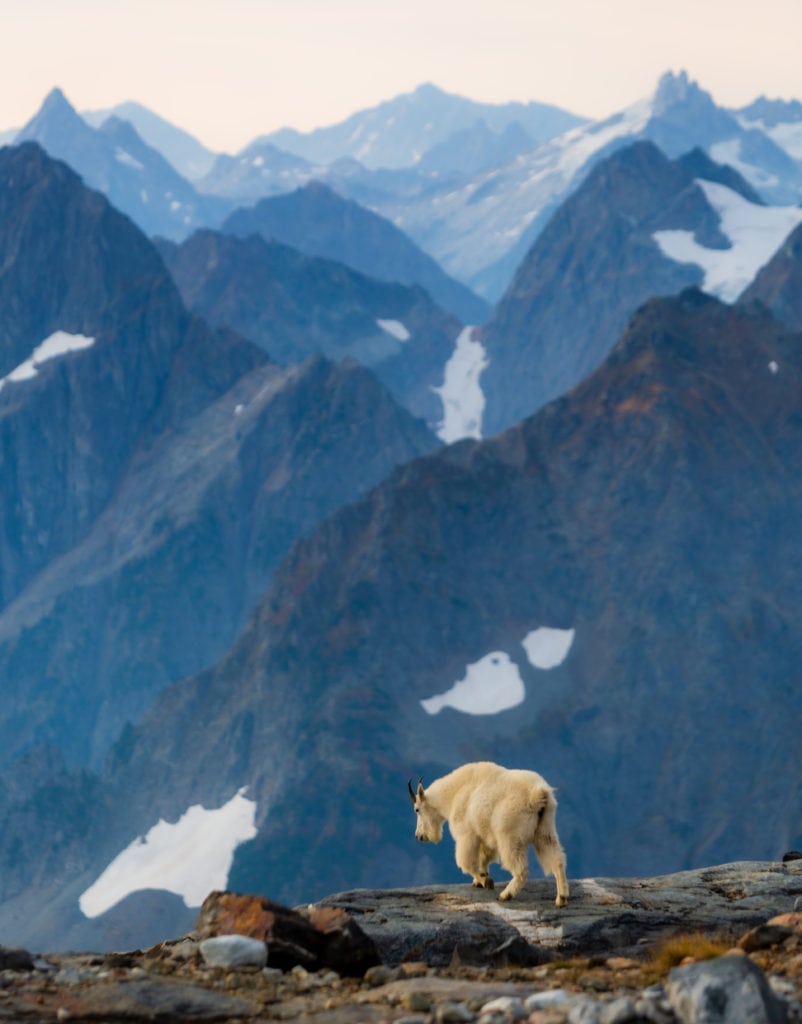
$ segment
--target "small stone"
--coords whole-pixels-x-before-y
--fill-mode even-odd
[[[404,992],[400,999],[401,1006],[405,1009],[414,1012],[421,1012],[425,1013],[429,1011],[431,1007],[431,999],[424,992],[417,990]]]
[[[538,992],[527,997],[524,1003],[526,1010],[531,1011],[562,1005],[569,999],[568,993],[563,989],[555,989],[550,991]]]
[[[510,996],[502,996],[490,1001],[482,1006],[480,1013],[485,1014],[502,1014],[507,1018],[511,1020],[517,1020],[522,1019],[528,1016],[528,1012],[522,1000],[518,998]]]
[[[448,1001],[437,1006],[435,1012],[434,1017],[437,1024],[467,1024],[472,1021],[474,1016],[468,1008],[462,1003]]]
[[[627,996],[622,996],[612,1000],[611,1002],[603,1004],[599,1011],[599,1018],[600,1024],[627,1024],[638,1019],[638,1014],[632,1001]]]
[[[640,962],[634,959],[625,957],[611,957],[606,959],[605,964],[609,969],[618,971],[625,970],[636,969],[641,966]]]
[[[793,929],[783,925],[767,923],[758,926],[743,935],[738,941],[738,947],[748,953],[758,950],[770,948],[783,942],[793,934]]]
[[[56,985],[63,987],[67,987],[80,985],[84,979],[81,973],[75,968],[68,965],[60,969],[56,974],[54,980]]]
[[[568,1008],[568,1020],[569,1024],[600,1024],[600,1004],[591,998],[583,996],[575,996],[569,1001]]]
[[[268,952],[266,945],[263,941],[240,935],[222,935],[207,939],[200,943],[199,949],[205,963],[210,966],[228,969],[245,968],[245,967],[262,968],[266,965]]]
[[[371,967],[365,972],[364,977],[365,983],[372,987],[378,987],[386,984],[393,980],[398,976],[398,972],[385,965],[377,965]]]
[[[34,959],[30,953],[26,950],[17,948],[0,946],[0,969],[4,970],[23,971],[29,971],[34,969]]]
[[[634,1008],[639,1017],[653,1024],[674,1024],[675,1018],[669,1007],[660,1000],[640,998],[635,1001]]]
[[[794,912],[792,913],[786,913],[778,915],[769,920],[768,925],[786,927],[797,932],[802,933],[802,913]]]

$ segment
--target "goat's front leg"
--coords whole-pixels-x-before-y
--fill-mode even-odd
[[[471,876],[473,886],[480,888],[493,888],[494,882],[487,873],[487,865],[481,866],[482,858],[480,850],[481,845],[478,837],[471,835],[455,837],[455,850],[457,866],[465,873]]]

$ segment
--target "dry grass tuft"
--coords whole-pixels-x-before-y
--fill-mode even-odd
[[[732,941],[722,936],[711,936],[701,932],[675,934],[665,938],[656,944],[649,959],[650,966],[661,974],[666,974],[670,970],[687,960],[699,961],[712,959],[722,955],[733,947]]]

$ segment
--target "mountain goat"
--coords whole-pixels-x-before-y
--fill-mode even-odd
[[[442,839],[443,825],[447,819],[455,844],[456,863],[461,870],[471,876],[475,887],[494,889],[494,882],[487,871],[491,862],[498,862],[514,876],[500,894],[500,900],[505,901],[517,897],[528,877],[528,848],[531,843],[545,874],[554,874],[557,886],[556,907],[567,905],[569,892],[565,855],[556,831],[555,818],[557,804],[552,787],[537,772],[505,768],[490,762],[476,762],[464,765],[435,781],[424,789],[421,779],[415,792],[410,779],[408,786],[417,817],[416,838],[423,842],[438,842]]]

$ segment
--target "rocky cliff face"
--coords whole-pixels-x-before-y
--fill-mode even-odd
[[[293,363],[319,352],[334,360],[350,357],[370,368],[400,403],[435,428],[443,418],[443,406],[434,389],[443,383],[445,365],[451,356],[462,325],[433,302],[422,289],[368,277],[332,260],[308,256],[297,250],[255,234],[241,238],[203,230],[179,246],[161,244],[160,249],[187,305],[213,325],[233,328],[265,349],[278,363]]]
[[[40,744],[52,744],[74,765],[98,764],[126,723],[137,719],[164,685],[209,663],[226,651],[290,543],[340,504],[362,495],[396,464],[437,445],[431,433],[399,407],[368,372],[352,363],[338,366],[320,358],[284,370],[269,361],[263,351],[229,331],[215,332],[187,312],[157,252],[128,220],[35,145],[0,152],[0,241],[4,319],[0,343],[0,496],[2,500],[0,660],[9,691],[0,729],[3,765]],[[81,347],[44,358],[35,354],[57,331],[60,338],[82,338]]]
[[[775,317],[792,330],[802,330],[802,225],[789,236],[776,254],[760,271],[752,284],[745,290],[739,301],[746,304],[753,302],[760,302],[771,311]]]
[[[574,393],[490,442],[459,444],[400,468],[362,503],[342,510],[294,548],[232,652],[211,670],[171,688],[152,715],[117,748],[103,779],[104,802],[88,812],[88,868],[61,889],[72,898],[126,845],[161,818],[172,822],[192,804],[220,807],[246,785],[259,835],[236,850],[229,884],[236,889],[262,890],[285,902],[355,885],[395,885],[455,877],[451,849],[415,849],[405,779],[422,774],[427,782],[463,761],[485,759],[538,769],[559,791],[558,827],[575,873],[608,875],[673,870],[742,854],[770,857],[798,842],[799,771],[799,561],[799,340],[775,323],[692,291],[644,306],[606,363]]]
[[[264,199],[252,206],[234,211],[223,223],[222,230],[243,237],[255,232],[262,234],[266,239],[282,242],[307,254],[341,262],[361,273],[386,281],[418,286],[426,290],[438,304],[466,323],[483,323],[491,311],[487,303],[448,275],[391,221],[349,199],[345,199],[320,182],[312,182],[289,194]]]

